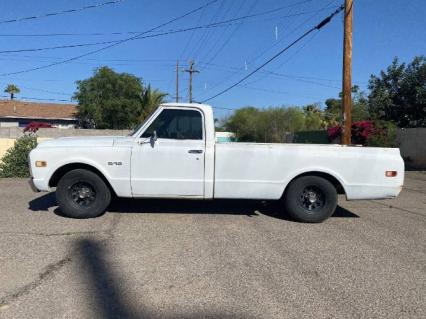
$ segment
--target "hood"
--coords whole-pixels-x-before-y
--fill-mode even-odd
[[[128,144],[125,142],[129,142],[134,138],[123,136],[82,136],[80,137],[65,137],[48,140],[39,143],[37,147],[41,148],[52,147],[111,147],[118,143],[119,145]]]

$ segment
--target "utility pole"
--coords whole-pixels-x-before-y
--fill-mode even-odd
[[[347,145],[351,144],[351,137],[352,115],[352,99],[351,95],[352,91],[352,31],[353,2],[353,0],[345,0],[344,21],[344,37],[343,60],[343,79],[342,116],[342,144]]]
[[[193,73],[199,73],[199,71],[194,69],[193,67],[194,63],[194,61],[190,61],[189,64],[189,69],[184,70],[184,71],[189,73],[189,103],[192,103],[192,87]]]
[[[177,61],[176,64],[176,103],[180,102],[179,101],[179,61]]]

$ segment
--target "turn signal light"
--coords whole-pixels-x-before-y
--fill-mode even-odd
[[[397,176],[397,171],[386,171],[385,174],[386,177],[393,177]]]
[[[45,167],[47,166],[47,162],[45,161],[36,161],[35,164],[36,167]]]

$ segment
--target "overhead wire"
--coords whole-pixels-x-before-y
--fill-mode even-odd
[[[191,42],[193,38],[195,33],[195,29],[193,32],[191,32],[190,36],[187,41],[178,59],[178,60],[182,60],[183,57]],[[202,19],[204,15],[206,10],[204,9],[201,11],[196,23],[198,25],[200,24]]]
[[[285,18],[289,18],[299,16],[305,14],[311,13],[313,11],[305,11],[294,13],[293,12],[294,9],[300,5],[312,2],[312,0],[304,0],[306,1],[301,1],[297,2],[287,5],[272,9],[259,13],[262,15],[269,13],[273,13],[284,10],[289,8],[291,9],[286,15],[282,16],[279,17],[279,21]],[[236,31],[235,29],[232,35],[224,42],[222,46],[215,54],[206,64],[208,64],[212,62],[217,56],[224,47],[228,44],[230,39],[232,36]],[[251,8],[249,10],[245,16],[256,16],[260,14],[250,14],[251,10],[253,9],[256,4],[256,1]],[[221,84],[223,84],[223,78],[222,81],[217,85],[213,85],[213,89],[220,85]],[[240,72],[236,71],[231,77],[235,75]],[[206,71],[204,67],[202,71]],[[188,91],[187,87],[184,91]],[[237,26],[236,30],[239,27]]]
[[[279,77],[285,77],[290,79],[311,80],[313,84],[319,84],[315,82],[312,81],[334,82],[341,82],[341,80],[334,79],[330,79],[319,77],[300,75],[289,74],[285,74],[274,71],[264,69],[259,71],[259,73],[276,76]],[[245,68],[231,66],[221,65],[213,63],[199,62],[200,65],[209,65],[210,67],[219,69],[230,72],[237,71],[243,71],[244,69]],[[365,84],[365,83],[357,81],[353,82],[356,83],[361,84]],[[336,87],[332,87],[334,88],[338,88],[337,85]],[[251,84],[251,81],[250,83],[247,84]]]
[[[201,10],[206,7],[218,1],[219,0],[212,0],[201,6],[195,9],[191,10],[184,14],[160,24],[148,30],[134,36],[123,39],[118,42],[102,47],[98,49],[94,50],[60,61],[45,65],[27,69],[13,72],[9,72],[0,74],[0,76],[5,76],[24,73],[31,72],[37,70],[49,68],[58,65],[62,64],[82,58],[111,48],[126,42],[130,41],[139,37],[147,33],[154,31],[190,15]]]
[[[30,97],[20,96],[19,99],[28,100],[44,101],[48,101],[65,102],[72,102],[71,100],[61,99],[46,98],[42,98]],[[9,96],[5,95],[0,96],[0,97],[5,98],[9,98]]]
[[[202,46],[202,50],[197,56],[191,57],[195,60],[202,60],[206,59],[209,54],[214,50],[217,45],[222,39],[221,35],[230,27],[227,26],[219,32],[217,29],[212,29],[210,34],[206,39],[206,43]],[[240,0],[236,1],[232,1],[230,6],[224,8],[224,11],[221,17],[219,18],[220,20],[229,19],[228,17],[234,17],[239,14],[239,10],[243,6],[245,1]],[[238,6],[239,1],[242,3]]]
[[[332,1],[328,3],[324,6],[319,9],[313,11],[313,14],[296,27],[289,32],[280,40],[276,42],[269,47],[265,50],[264,50],[259,54],[257,54],[254,58],[247,60],[249,65],[250,64],[257,60],[264,55],[269,51],[282,42],[289,36],[297,31],[301,27],[304,25],[314,17],[321,11],[324,10],[336,0],[332,0]],[[240,71],[236,71],[227,78],[222,80],[211,88],[213,90],[218,87],[237,76],[241,72],[241,68]],[[291,9],[287,15],[289,17],[299,16],[301,14],[293,13],[295,3],[286,7],[291,7]],[[311,1],[303,1],[296,4],[303,4]],[[295,22],[291,21],[287,28]],[[311,13],[312,11],[307,11]],[[247,68],[244,69],[247,70]]]
[[[217,51],[213,53],[213,49],[211,52],[212,56],[207,60],[209,63],[214,61],[219,54],[220,54],[230,41],[234,34],[240,29],[241,25],[236,25],[238,26],[234,27],[232,31],[222,44]],[[257,4],[257,1],[259,0],[255,0],[250,8],[248,9],[247,14],[251,14],[250,13]],[[243,2],[242,4],[237,11],[241,10],[242,6],[245,3]],[[227,32],[228,27],[224,30],[223,35]],[[209,55],[210,55],[210,51],[209,53],[206,57],[206,60]]]
[[[334,16],[341,12],[344,8],[343,4],[341,7],[340,7],[314,27],[311,28],[273,56],[259,66],[251,72],[238,81],[232,85],[212,96],[208,98],[203,100],[202,103],[204,103],[217,97],[229,91],[256,73],[270,63],[280,56],[293,46],[311,33],[317,30],[318,31],[320,30],[331,21]]]
[[[78,12],[90,9],[92,9],[115,4],[125,1],[126,0],[112,0],[114,1],[109,1],[92,5],[90,5],[78,8],[70,9],[54,12],[37,15],[5,20],[0,20],[0,24],[12,23],[17,22],[37,19],[61,15],[65,14]]]
[[[150,33],[152,31],[146,31],[141,33],[136,36],[127,39],[121,40],[108,41],[96,42],[73,44],[56,46],[49,47],[33,48],[22,49],[4,50],[0,51],[0,54],[4,54],[26,52],[31,52],[51,50],[64,49],[74,48],[81,47],[94,46],[108,44],[112,44],[112,46],[125,42],[134,40],[138,40],[163,36],[172,34],[185,32],[200,29],[207,29],[219,27],[227,27],[235,24],[233,23],[235,22],[257,16],[264,15],[265,12],[254,15],[248,15],[217,22],[203,25],[179,29],[171,30],[143,36],[142,34]],[[288,15],[281,18],[286,18],[311,13],[309,12],[301,12],[293,15]]]
[[[191,59],[194,59],[197,55],[198,57],[198,52],[203,49],[204,44],[208,39],[209,34],[210,36],[210,30],[205,30],[198,40],[194,50],[192,52],[190,56]],[[209,23],[212,24],[216,23],[219,18],[224,6],[225,2],[226,1],[222,0],[219,7],[211,18]]]
[[[338,0],[332,0],[323,6],[313,12],[313,14],[306,19],[301,23],[299,24],[278,41],[274,43],[265,50],[264,50],[253,58],[248,60],[250,64],[257,60],[275,47],[281,43],[291,35],[301,28],[301,27],[305,25],[315,17],[322,11],[326,9],[335,2]],[[217,85],[213,86],[212,90],[231,80],[239,74],[240,74],[243,69],[240,69],[240,71],[236,71],[227,78],[220,81]],[[307,45],[306,41],[294,54],[296,54]],[[291,57],[282,63],[281,63],[280,67],[291,59]],[[312,40],[312,37],[308,39],[308,42]],[[250,83],[258,82],[255,80]]]

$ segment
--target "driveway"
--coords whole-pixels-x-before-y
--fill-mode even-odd
[[[393,200],[346,202],[342,196],[336,215],[321,224],[303,224],[288,220],[274,204],[245,201],[200,202],[194,201],[116,200],[106,215],[90,220],[78,220],[63,218],[56,206],[54,194],[32,193],[23,179],[0,179],[0,318],[259,318],[426,318],[426,173],[407,171],[406,186],[399,198]]]

